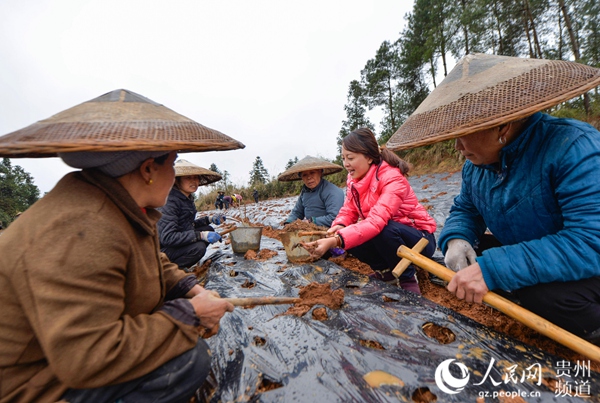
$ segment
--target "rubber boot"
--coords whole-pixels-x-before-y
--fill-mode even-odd
[[[413,277],[407,278],[400,277],[399,282],[400,287],[405,290],[413,292],[417,294],[421,294],[420,288],[417,280],[415,276],[415,275],[411,276]]]

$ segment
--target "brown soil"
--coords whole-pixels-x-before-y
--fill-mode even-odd
[[[513,319],[487,305],[470,303],[458,299],[445,288],[430,282],[428,273],[421,269],[417,269],[417,276],[422,294],[425,298],[470,318],[483,325],[496,331],[512,337],[524,343],[541,349],[555,355],[562,357],[571,362],[588,361],[587,357],[577,353]],[[342,267],[363,274],[372,272],[369,266],[352,257],[329,259]],[[600,372],[600,362],[590,361],[590,369]]]
[[[285,232],[296,231],[325,231],[329,228],[318,226],[316,224],[299,220],[298,220],[286,225],[284,229],[278,230],[273,229],[269,226],[263,228],[262,235],[282,241],[280,235]]]
[[[299,294],[301,301],[296,303],[286,311],[282,315],[294,315],[300,317],[307,313],[315,304],[323,305],[332,309],[339,309],[342,305],[344,301],[344,291],[341,289],[331,290],[331,286],[329,283],[321,284],[313,282],[301,288]]]
[[[313,319],[316,320],[323,321],[328,319],[328,316],[326,308],[322,307],[318,307],[313,310],[312,315]]]
[[[252,250],[248,250],[244,256],[245,260],[250,260],[265,261],[272,257],[278,255],[277,251],[275,251],[268,249],[262,249],[257,253]]]

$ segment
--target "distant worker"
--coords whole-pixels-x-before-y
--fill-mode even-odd
[[[218,194],[215,203],[215,208],[220,210],[224,208],[224,192],[218,192]]]
[[[254,188],[253,193],[253,197],[255,201],[255,203],[258,203],[259,199],[259,193],[256,188],[255,190]]]
[[[330,227],[332,222],[337,215],[344,202],[344,191],[337,186],[322,177],[328,175],[344,170],[341,166],[321,159],[310,156],[307,156],[295,164],[278,176],[278,181],[295,181],[302,180],[304,184],[296,203],[285,223],[288,224],[298,219],[308,221],[320,226]]]
[[[197,211],[193,199],[193,194],[198,190],[199,186],[215,182],[222,178],[219,174],[191,163],[185,160],[178,160],[175,164],[175,182],[169,194],[166,205],[158,209],[163,215],[157,223],[161,249],[171,260],[183,269],[191,267],[204,256],[208,245],[221,240],[221,237],[210,224],[219,225],[227,219],[221,214],[215,214],[209,217],[207,216],[196,219]]]
[[[241,195],[239,194],[234,194],[230,197],[232,197],[232,205],[235,207],[240,207],[241,204],[243,199]]]
[[[228,195],[224,196],[223,198],[225,210],[228,210],[230,206],[234,205],[233,204],[232,197]]]

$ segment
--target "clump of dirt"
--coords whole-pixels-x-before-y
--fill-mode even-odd
[[[356,258],[352,256],[348,256],[346,253],[342,255],[337,257],[331,257],[329,260],[334,263],[349,270],[362,274],[367,275],[374,273],[370,266],[360,261]]]
[[[319,226],[313,223],[300,220],[297,220],[293,222],[288,224],[287,223],[284,229],[286,231],[325,231],[329,229],[327,227]]]
[[[255,260],[257,259],[257,255],[256,251],[252,250],[248,250],[244,255],[244,259],[249,260]]]
[[[437,340],[441,344],[448,344],[455,341],[456,337],[454,333],[449,329],[445,327],[440,326],[431,322],[426,322],[422,327],[425,334],[429,337]]]
[[[342,305],[344,301],[344,291],[341,289],[331,290],[331,285],[328,283],[322,284],[314,282],[300,288],[299,295],[301,301],[296,303],[286,311],[282,315],[294,315],[300,317],[307,313],[315,304],[323,305],[332,309],[339,309]]]
[[[382,344],[376,341],[372,340],[359,340],[359,342],[362,346],[375,349],[384,350],[386,350],[385,349]]]
[[[262,235],[271,238],[281,241],[280,235],[284,232],[286,232],[284,230],[280,230],[274,229],[273,228],[269,226],[265,226],[263,229]]]
[[[318,307],[314,309],[313,308],[312,316],[314,320],[323,321],[328,319],[328,316],[327,311],[325,307]]]
[[[286,224],[284,228],[279,230],[276,230],[268,226],[263,228],[263,235],[271,238],[281,240],[280,235],[283,233],[293,231],[325,231],[329,229],[326,227],[319,226],[313,223],[300,220],[297,220],[291,223]]]
[[[258,253],[258,255],[255,251],[251,250],[247,251],[244,257],[246,260],[250,260],[265,261],[272,257],[278,255],[277,251],[275,251],[268,249],[261,249]]]

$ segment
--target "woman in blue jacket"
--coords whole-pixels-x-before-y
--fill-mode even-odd
[[[196,219],[197,212],[194,202],[193,194],[198,190],[199,186],[215,182],[222,178],[219,174],[196,165],[184,160],[178,160],[175,164],[175,182],[169,194],[166,204],[158,210],[163,214],[157,224],[161,249],[169,258],[173,262],[182,268],[190,267],[199,261],[205,254],[208,245],[221,240],[220,236],[210,224],[219,225],[226,220],[223,214],[215,214],[211,216],[206,216]]]
[[[309,221],[319,226],[330,227],[333,220],[337,215],[344,202],[344,191],[340,188],[323,178],[323,176],[338,172],[344,169],[340,166],[324,160],[310,156],[306,156],[277,177],[279,181],[291,181],[302,180],[303,184],[301,192],[295,205],[285,223],[287,224],[299,219]]]
[[[455,147],[466,159],[462,172],[462,186],[439,237],[446,265],[457,272],[447,288],[459,298],[480,303],[487,290],[509,290],[524,307],[579,336],[598,344],[600,339],[600,133],[592,126],[575,120],[554,118],[539,111],[579,95],[600,84],[600,70],[570,62],[481,55],[470,55],[464,58],[389,141],[388,146],[396,150],[455,137]],[[437,127],[431,119],[435,115],[444,127]],[[415,127],[428,127],[414,136]]]

